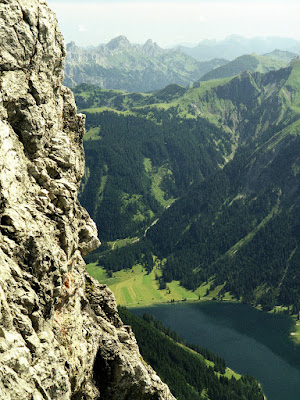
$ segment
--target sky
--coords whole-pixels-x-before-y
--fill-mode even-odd
[[[178,1],[170,0],[86,0],[48,0],[48,4],[56,13],[60,27],[65,37],[66,43],[72,41],[81,46],[96,45],[107,42],[117,36],[124,35],[133,43],[145,43],[147,39],[151,39],[163,47],[172,46],[179,44],[196,44],[205,39],[212,39],[221,40],[230,35],[235,34],[247,37],[259,37],[277,36],[293,38],[300,41],[300,0],[294,0],[194,0]]]

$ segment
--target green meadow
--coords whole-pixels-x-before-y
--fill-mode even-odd
[[[118,305],[130,307],[135,306],[149,306],[153,304],[189,301],[209,300],[217,296],[222,287],[217,287],[212,291],[209,290],[211,282],[201,285],[197,290],[193,291],[188,290],[181,286],[179,281],[173,281],[167,284],[166,289],[159,289],[159,283],[157,279],[161,273],[159,267],[155,266],[149,275],[146,270],[140,265],[136,265],[132,269],[115,272],[109,277],[104,268],[97,266],[95,262],[87,265],[87,272],[101,283],[107,284],[110,289],[114,292]],[[231,295],[227,294],[223,297],[223,300],[232,300]]]
[[[144,307],[162,303],[183,302],[187,301],[192,302],[216,299],[220,300],[219,293],[223,286],[218,286],[211,290],[210,289],[213,280],[202,285],[194,291],[187,290],[181,286],[179,281],[173,281],[167,284],[166,289],[159,289],[159,283],[157,279],[161,273],[160,269],[156,265],[150,274],[140,265],[135,265],[132,269],[119,271],[113,273],[112,277],[109,277],[105,269],[97,265],[97,263],[92,263],[87,265],[87,272],[101,283],[105,284],[112,290],[115,295],[116,299],[118,305],[129,307]],[[294,330],[291,334],[291,338],[297,343],[300,343],[300,321],[296,319]],[[221,297],[223,301],[237,301],[228,293]],[[270,312],[282,312],[284,308],[278,306]],[[117,245],[121,246],[125,244],[120,241]]]

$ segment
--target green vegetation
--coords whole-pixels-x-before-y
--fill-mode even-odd
[[[101,139],[100,134],[100,127],[94,127],[85,133],[85,140],[99,140]]]
[[[96,258],[109,274],[141,264],[148,273],[148,278],[138,283],[153,287],[151,275],[160,259],[160,275],[158,285],[163,290],[175,281],[202,298],[201,288],[206,288],[205,295],[222,299],[232,297],[270,311],[276,305],[290,306],[290,313],[297,314],[300,310],[300,228],[299,150],[300,146],[300,62],[296,59],[290,67],[264,74],[257,72],[218,81],[202,82],[188,89],[173,85],[164,90],[150,94],[130,94],[79,87],[74,91],[80,103],[87,99],[92,107],[110,103],[111,111],[87,114],[87,130],[100,127],[101,140],[85,141],[87,166],[90,174],[82,192],[81,201],[96,221],[102,241],[132,238],[125,247],[102,246]],[[123,303],[139,301],[139,294],[130,295],[124,288]],[[148,301],[157,298],[149,288]]]
[[[157,200],[159,204],[165,208],[170,206],[175,200],[171,197],[166,199],[165,193],[162,189],[164,179],[165,180],[172,179],[172,172],[167,165],[163,165],[159,167],[153,167],[151,160],[149,158],[145,158],[144,161],[145,170],[147,174],[151,180],[151,192],[156,200]]]
[[[148,306],[155,303],[162,303],[182,301],[195,301],[199,300],[199,296],[203,297],[208,287],[207,285],[202,287],[196,292],[190,291],[179,285],[178,281],[171,282],[163,289],[159,289],[159,278],[161,275],[161,271],[157,266],[149,273],[140,265],[135,266],[129,270],[122,270],[109,274],[102,268],[93,263],[87,265],[87,272],[100,282],[108,285],[110,289],[114,292],[118,305],[131,307],[135,306]]]
[[[231,77],[237,75],[246,71],[255,72],[259,72],[263,73],[275,70],[277,70],[286,66],[290,60],[283,59],[279,58],[264,56],[260,56],[256,54],[252,54],[250,55],[245,55],[241,56],[230,62],[224,65],[214,69],[201,77],[201,81],[206,81],[216,79]]]
[[[269,57],[273,59],[278,59],[287,62],[287,63],[292,61],[297,55],[296,53],[288,51],[284,51],[277,49],[269,53],[264,54],[265,57]]]
[[[291,333],[292,338],[296,343],[300,343],[300,324],[298,316],[297,317],[297,321],[295,327],[296,328],[295,331]]]
[[[156,371],[160,376],[168,385],[178,400],[230,400],[234,399],[245,400],[263,400],[264,396],[257,382],[254,378],[247,376],[241,376],[226,368],[225,361],[208,350],[201,347],[187,344],[175,333],[165,327],[151,315],[144,315],[143,319],[136,316],[131,313],[126,309],[121,307],[119,310],[120,316],[125,323],[131,325],[137,339],[142,356]]]
[[[86,265],[88,273],[101,283],[107,284],[114,294],[118,305],[130,307],[136,307],[149,306],[154,304],[193,301],[209,300],[217,297],[224,285],[215,286],[213,280],[202,284],[194,291],[188,290],[181,286],[179,281],[172,281],[165,285],[162,285],[162,268],[156,263],[153,269],[150,273],[141,265],[136,265],[129,269],[122,269],[122,265],[120,265],[120,270],[115,272],[107,271],[95,262]],[[228,291],[222,295],[222,300],[229,301],[235,301]]]
[[[155,108],[148,109],[140,108],[135,110],[135,115],[126,115],[112,111],[104,111],[100,113],[87,113],[87,127],[89,138],[100,126],[101,140],[85,140],[86,165],[89,171],[89,177],[79,198],[98,225],[101,241],[109,241],[143,235],[145,231],[162,213],[168,206],[194,182],[201,180],[223,166],[230,150],[230,135],[204,119],[198,118],[190,120],[178,117],[176,109],[172,108],[166,111]],[[215,142],[220,143],[216,149]]]

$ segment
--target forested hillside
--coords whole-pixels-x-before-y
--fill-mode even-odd
[[[237,77],[216,81],[202,82],[189,90],[173,85],[162,91],[146,95],[107,91],[100,93],[88,86],[78,87],[75,91],[77,102],[87,115],[88,132],[85,143],[87,162],[86,180],[82,190],[81,200],[96,220],[102,240],[111,241],[127,237],[131,243],[121,249],[109,250],[115,245],[107,243],[98,262],[109,270],[117,270],[141,261],[150,270],[153,265],[153,255],[156,263],[161,263],[162,281],[180,280],[183,286],[195,290],[204,282],[209,282],[211,290],[218,288],[220,298],[229,291],[237,298],[270,309],[276,304],[293,305],[293,312],[299,311],[300,299],[299,251],[300,225],[299,153],[300,147],[300,63],[298,58],[290,67],[264,74],[247,72]]]
[[[262,391],[258,383],[253,377],[247,376],[240,376],[234,373],[226,367],[224,360],[208,350],[199,346],[185,344],[183,340],[175,333],[165,327],[151,315],[145,315],[141,318],[131,313],[126,308],[120,308],[119,312],[122,319],[125,323],[131,325],[137,339],[142,356],[157,372],[166,384],[167,383],[171,390],[178,400],[230,400],[234,399],[245,400],[263,400],[264,398]]]
[[[94,124],[101,127],[101,140],[85,141],[86,160],[88,168],[87,173],[88,178],[82,194],[81,199],[100,228],[100,235],[103,240],[110,241],[131,236],[140,236],[155,218],[163,212],[164,208],[187,190],[192,182],[200,181],[217,170],[225,161],[225,156],[230,152],[229,135],[224,133],[221,129],[203,119],[188,120],[177,117],[175,108],[173,114],[157,111],[156,118],[160,119],[160,124],[148,119],[138,116],[118,114],[113,112],[106,111],[102,113],[89,115],[87,126]],[[217,150],[214,145],[216,141],[221,142]]]

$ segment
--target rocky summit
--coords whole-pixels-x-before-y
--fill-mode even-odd
[[[129,92],[147,92],[162,89],[170,84],[175,84],[186,86],[199,79],[205,74],[215,68],[227,63],[226,60],[216,59],[202,63],[197,61],[180,50],[172,49],[165,49],[161,48],[150,39],[143,45],[130,43],[128,39],[124,36],[118,36],[106,44],[102,44],[96,47],[90,48],[85,48],[77,46],[73,41],[66,46],[67,51],[64,84],[68,87],[73,88],[77,85],[85,83],[94,85],[101,88],[123,90]]]
[[[85,128],[85,116],[77,114],[73,96],[69,90],[62,86],[65,52],[62,36],[58,28],[55,16],[48,7],[45,0],[0,0],[0,177],[0,398],[7,400],[30,400],[155,399],[174,399],[167,387],[141,357],[130,327],[124,326],[118,315],[113,294],[107,287],[96,282],[86,272],[83,257],[99,245],[95,225],[77,200],[77,194],[84,167],[82,140]]]

